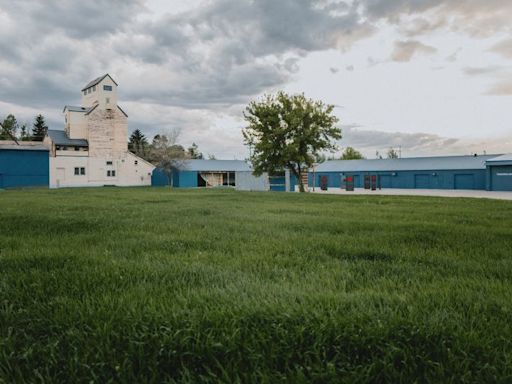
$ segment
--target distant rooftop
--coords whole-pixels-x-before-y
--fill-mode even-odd
[[[486,161],[489,162],[512,162],[512,153],[510,154],[504,154],[500,156],[495,157],[488,160]]]
[[[198,171],[211,172],[234,171],[252,171],[252,170],[249,164],[242,160],[187,160],[184,167],[184,171]]]
[[[431,157],[402,158],[398,159],[375,159],[353,160],[333,160],[327,161],[319,165],[316,169],[317,172],[359,172],[382,171],[407,171],[418,170],[422,171],[437,170],[453,170],[476,169],[486,169],[485,163],[490,159],[495,158],[500,155],[479,155],[477,156],[453,156]]]
[[[88,112],[91,108],[82,107],[78,106],[74,106],[66,105],[63,110],[63,113],[66,109],[72,112]]]
[[[0,141],[0,149],[5,150],[19,150],[42,151],[48,151],[48,148],[41,142],[25,141],[18,141],[19,145],[18,145],[13,141],[8,140],[4,141]]]
[[[59,145],[73,146],[80,147],[88,147],[88,143],[87,140],[83,139],[72,139],[68,138],[68,137],[64,131],[58,130],[48,130],[48,135],[54,143],[54,144]]]
[[[99,83],[105,78],[108,76],[114,83],[116,86],[118,85],[112,77],[107,73],[108,74],[106,74],[95,79],[89,82],[81,91],[83,91]]]

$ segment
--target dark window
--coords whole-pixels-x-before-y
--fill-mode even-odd
[[[111,175],[111,171],[109,170],[107,170],[107,177],[110,177]]]
[[[116,171],[114,170],[113,169],[111,173],[112,177],[115,177],[116,175]]]
[[[86,173],[85,174],[85,169],[86,168],[82,167],[80,169],[80,175],[85,175]]]
[[[74,175],[79,175],[80,173],[80,169],[79,167],[75,167],[74,170]]]
[[[78,147],[74,147],[75,152],[76,151],[79,151],[81,149]]]
[[[96,90],[96,86],[93,86],[92,91],[95,92]]]
[[[83,94],[86,95],[87,93],[86,89],[85,91],[84,89]]]
[[[108,161],[107,160],[106,165],[111,165],[114,163],[112,161]]]
[[[103,88],[103,90],[108,91],[112,91],[112,86],[108,85],[104,85]]]
[[[136,159],[134,162],[135,165],[138,165],[138,161]]]

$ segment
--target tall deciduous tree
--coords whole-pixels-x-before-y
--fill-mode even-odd
[[[325,104],[320,101],[315,101],[308,99],[303,95],[290,95],[280,92],[275,95],[267,95],[261,102],[253,101],[245,108],[244,117],[248,124],[243,130],[244,143],[250,146],[253,167],[255,175],[260,175],[264,172],[271,173],[288,169],[298,178],[300,192],[304,192],[302,174],[313,165],[317,156],[323,151],[334,151],[336,147],[333,141],[341,139],[341,129],[336,126],[338,119],[333,113],[334,106]]]
[[[339,159],[344,160],[351,160],[362,159],[366,158],[362,155],[363,154],[352,147],[347,147],[342,154],[341,158]]]
[[[149,147],[148,141],[143,133],[138,129],[134,130],[129,139],[128,148],[130,151],[140,157],[145,159],[148,153]]]
[[[168,180],[169,185],[173,187],[173,174],[184,168],[185,163],[188,158],[184,149],[182,146],[176,143],[180,133],[178,129],[175,129],[155,136],[151,148],[151,159],[154,164],[164,172]]]
[[[40,114],[35,117],[35,118],[32,130],[32,139],[35,141],[43,141],[43,140],[46,135],[48,130],[48,126],[46,124],[44,117]]]

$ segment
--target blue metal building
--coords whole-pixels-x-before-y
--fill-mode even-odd
[[[364,176],[376,176],[379,188],[455,189],[498,190],[512,190],[512,167],[512,155],[481,155],[479,156],[455,156],[362,160],[338,160],[328,161],[319,165],[314,172],[310,172],[308,181],[309,187],[321,185],[322,176],[327,177],[327,186],[331,188],[341,188],[344,180],[351,175],[355,188],[364,188]]]
[[[489,186],[489,190],[498,191],[512,191],[512,154],[506,154],[487,160],[486,164],[487,168],[487,185]]]
[[[187,160],[184,164],[182,170],[173,173],[173,186],[181,188],[212,187],[232,187],[242,190],[268,190],[268,181],[261,177],[256,177],[252,175],[252,169],[249,164],[244,161],[238,160]],[[157,168],[153,171],[152,182],[152,186],[163,186],[169,184],[168,178],[162,170]]]
[[[18,145],[8,142],[0,143],[0,188],[33,187],[47,187],[49,184],[49,150],[42,144],[29,145],[22,142]]]

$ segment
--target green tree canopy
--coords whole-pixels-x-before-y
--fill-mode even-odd
[[[390,159],[394,159],[399,158],[399,155],[397,151],[393,148],[389,148],[389,150],[387,152],[387,158]]]
[[[142,158],[146,160],[149,150],[149,145],[147,140],[143,133],[138,129],[134,130],[129,139],[128,147],[129,151]]]
[[[263,100],[251,102],[245,109],[244,117],[249,125],[242,131],[245,144],[251,146],[251,159],[255,175],[260,175],[264,172],[271,173],[288,169],[296,176],[299,182],[300,192],[305,191],[301,175],[313,165],[321,151],[334,151],[336,147],[332,140],[342,139],[341,129],[336,126],[338,119],[333,113],[334,106],[325,104],[320,101],[315,101],[306,98],[303,94],[297,95],[290,95],[280,92],[275,95],[266,95]]]
[[[348,160],[365,159],[361,152],[358,151],[352,147],[346,147],[342,154],[341,158],[339,159],[344,160]]]
[[[19,127],[19,125],[16,118],[13,114],[9,114],[3,121],[0,126],[0,140],[16,140],[17,131]]]
[[[48,130],[48,126],[46,124],[44,117],[40,114],[35,117],[35,118],[32,130],[32,139],[35,141],[43,141],[43,140],[46,135]]]
[[[202,153],[200,152],[196,143],[192,143],[192,144],[187,150],[187,154],[189,158],[194,159],[203,159],[204,157]]]

